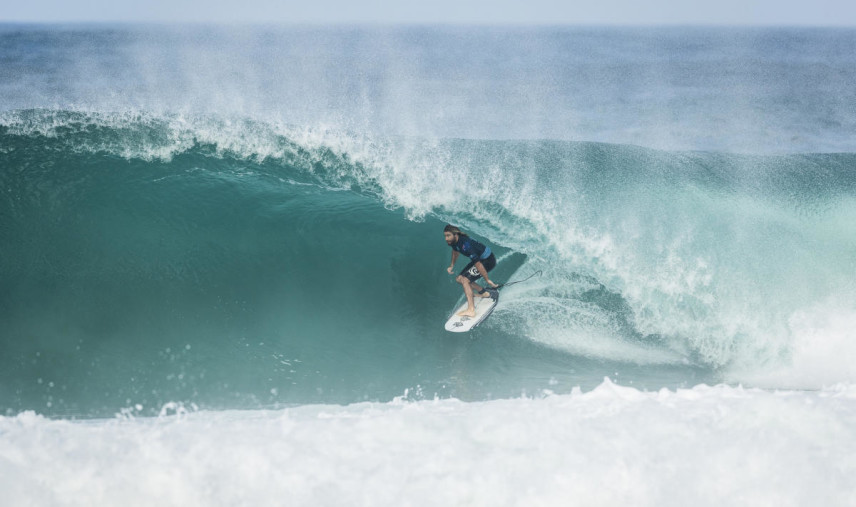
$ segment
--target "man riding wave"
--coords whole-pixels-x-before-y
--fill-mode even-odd
[[[474,297],[496,297],[498,293],[493,289],[486,289],[474,282],[483,277],[486,283],[494,288],[498,286],[489,279],[488,274],[496,265],[496,259],[490,248],[471,238],[457,227],[452,225],[446,225],[444,229],[444,237],[447,243],[452,249],[451,263],[447,270],[449,274],[453,273],[455,264],[460,254],[463,254],[471,260],[455,279],[462,285],[467,299],[468,306],[466,310],[459,312],[458,316],[475,317]]]

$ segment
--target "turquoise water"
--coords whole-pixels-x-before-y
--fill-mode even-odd
[[[404,393],[476,400],[597,385],[606,375],[648,388],[720,381],[733,365],[762,367],[788,356],[792,335],[784,320],[792,313],[852,287],[845,273],[851,267],[854,155],[739,156],[710,153],[663,152],[629,146],[551,141],[507,142],[452,140],[426,145],[398,138],[370,147],[376,154],[408,149],[407,173],[380,158],[360,160],[323,142],[299,142],[263,123],[241,127],[273,154],[262,157],[246,146],[220,146],[231,134],[218,131],[213,140],[200,138],[210,119],[177,129],[171,121],[155,118],[129,120],[58,111],[24,111],[3,127],[3,324],[3,404],[8,411],[35,408],[56,415],[101,415],[140,405],[156,412],[168,400],[216,408],[391,399]],[[457,223],[494,247],[501,260],[492,277],[500,281],[518,280],[541,268],[545,275],[508,288],[494,316],[469,336],[447,334],[441,327],[461,291],[445,271],[450,253],[441,236],[445,220]],[[483,175],[482,160],[504,160],[484,187],[468,191]],[[460,187],[450,191],[434,182],[455,163]],[[158,143],[192,136],[192,141]],[[366,140],[348,139],[355,148]]]
[[[0,150],[0,414],[32,410],[55,417],[103,417],[126,410],[155,415],[170,401],[207,410],[442,397],[474,401],[595,387],[605,378],[643,389],[725,382],[803,388],[853,381],[851,333],[856,238],[856,153],[852,89],[838,88],[853,72],[853,31],[515,30],[516,47],[489,28],[469,36],[458,29],[248,30],[68,29],[4,26]],[[501,304],[486,323],[464,338],[441,328],[462,292],[445,270],[450,256],[441,229],[450,221],[491,246],[501,260],[491,278],[501,282],[544,274],[504,290]],[[654,67],[667,72],[660,81],[651,74]]]

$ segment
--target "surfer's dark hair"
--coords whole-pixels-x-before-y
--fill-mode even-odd
[[[450,224],[447,224],[444,228],[444,232],[449,232],[453,234],[456,234],[460,236],[468,236],[457,227]]]

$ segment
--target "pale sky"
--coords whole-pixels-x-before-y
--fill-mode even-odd
[[[33,0],[0,0],[0,22],[132,22],[229,23],[394,24],[405,23],[603,25],[727,25],[856,26],[856,0],[587,0],[583,1],[539,0],[304,0]]]

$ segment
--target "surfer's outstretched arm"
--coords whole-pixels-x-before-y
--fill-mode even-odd
[[[460,253],[452,249],[451,261],[450,265],[447,269],[447,272],[451,274],[454,270],[454,266],[457,260],[459,254]]]

